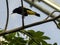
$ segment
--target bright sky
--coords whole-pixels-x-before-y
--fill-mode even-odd
[[[57,29],[56,25],[52,22],[48,22],[50,23],[47,23],[40,25],[28,28],[26,29],[29,30],[27,29],[32,30],[30,29],[37,31],[41,31],[45,33],[45,35],[49,36],[51,39],[52,40],[48,40],[48,42],[53,44],[55,42],[59,43],[57,44],[60,45],[60,39],[59,41],[60,37],[60,30],[58,29]],[[21,6],[21,4],[20,0],[9,0],[9,12],[10,16],[9,21],[8,29],[12,29],[18,27],[20,27],[22,24],[21,19],[21,15],[17,14],[15,14],[11,15],[11,14],[13,10],[14,9],[20,6]],[[30,16],[25,17],[25,25],[33,23],[44,19],[47,17],[46,14],[45,14],[37,9],[33,7],[32,8],[28,7],[31,6],[25,2],[24,1],[24,6],[42,15],[40,16],[42,17]],[[5,0],[0,0],[0,28],[4,29],[6,18],[6,4]],[[41,2],[42,3],[38,3],[38,5],[44,6],[44,7],[52,12],[54,9],[51,8]],[[54,0],[55,2],[59,4],[60,2],[59,0]]]

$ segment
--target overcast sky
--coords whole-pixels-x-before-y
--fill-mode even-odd
[[[53,22],[50,22],[40,25],[28,28],[25,30],[29,30],[27,29],[32,30],[30,29],[37,31],[41,31],[45,33],[45,35],[49,36],[51,39],[52,40],[48,40],[48,42],[53,44],[55,42],[59,43],[57,44],[60,45],[60,39],[59,41],[60,37],[60,32],[59,28],[58,30],[56,26]],[[21,19],[21,15],[17,14],[12,14],[11,16],[11,14],[13,10],[14,9],[20,6],[21,6],[21,4],[20,0],[9,0],[9,15],[10,13],[9,17],[10,15],[9,22],[8,29],[14,29],[12,28],[20,27],[22,24]],[[40,14],[41,16],[42,17],[30,16],[25,17],[25,25],[33,23],[44,19],[47,17],[46,14],[45,14],[37,9],[33,7],[32,8],[28,7],[31,6],[25,2],[24,1],[24,6]],[[0,28],[4,29],[6,20],[6,4],[5,0],[0,0]],[[45,7],[45,8],[52,12],[54,9],[53,9],[45,4],[41,2],[37,4]],[[54,2],[57,2],[55,3],[60,4],[60,1],[58,0],[54,0]]]

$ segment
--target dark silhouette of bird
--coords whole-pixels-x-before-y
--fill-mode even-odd
[[[23,7],[23,9],[23,11],[21,6],[17,8],[16,8],[12,11],[12,15],[14,13],[21,14],[22,16],[22,10],[23,12],[24,11],[23,15],[24,13],[24,16],[33,15],[40,17],[40,14],[37,13],[27,8]]]

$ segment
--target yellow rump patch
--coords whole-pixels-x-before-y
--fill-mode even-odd
[[[31,11],[32,10],[27,10],[27,13],[31,15],[35,15],[35,12]]]

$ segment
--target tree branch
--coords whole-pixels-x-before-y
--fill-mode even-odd
[[[7,17],[5,26],[5,30],[4,30],[5,32],[8,26],[9,16],[9,11],[8,0],[6,0],[7,12]]]
[[[24,13],[23,4],[23,0],[21,0],[22,12],[22,27],[24,27]]]
[[[47,18],[44,20],[46,20],[56,12],[60,12],[60,11],[58,11],[54,10],[51,14],[49,14]]]
[[[56,11],[56,10],[52,12],[45,20],[46,20],[52,15],[56,12],[60,12],[60,11]],[[57,28],[59,28],[60,29],[56,21],[57,20],[52,21],[56,24]]]
[[[44,21],[40,21],[35,23],[24,26],[24,29],[34,26],[39,25],[45,23],[56,20],[59,18],[60,18],[60,15],[56,17],[55,18]],[[23,29],[23,27],[20,27],[10,30],[3,32],[0,33],[0,36],[11,33],[19,31]]]

